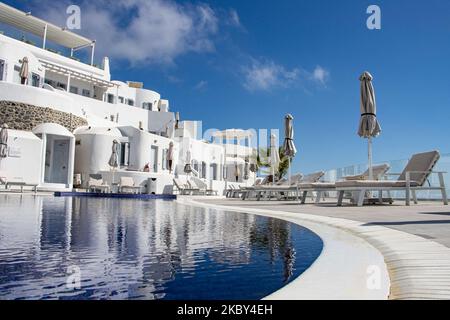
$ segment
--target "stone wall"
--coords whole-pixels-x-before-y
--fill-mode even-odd
[[[77,128],[81,126],[85,126],[88,124],[86,120],[80,117],[65,112],[59,111],[46,107],[40,107],[22,103],[2,100],[0,103],[0,125],[7,123],[10,129],[30,131],[39,124],[46,123],[55,123],[63,126],[72,132]]]

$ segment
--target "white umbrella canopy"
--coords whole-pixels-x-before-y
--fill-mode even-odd
[[[293,117],[290,113],[285,116],[285,138],[283,148],[284,149],[284,153],[287,157],[292,158],[296,155],[297,151],[297,150],[294,143],[294,138]]]
[[[114,183],[114,175],[115,170],[119,167],[119,160],[120,144],[117,140],[113,140],[112,150],[112,154],[111,155],[108,163],[111,168],[112,172],[112,183]]]
[[[250,175],[250,170],[249,166],[250,168],[249,159],[247,158],[245,159],[244,170],[244,180],[248,180]]]
[[[110,167],[111,167],[114,169],[118,167],[119,165],[119,159],[120,145],[118,141],[116,140],[113,141],[112,149],[112,153],[111,155],[108,163]]]
[[[271,134],[270,139],[270,152],[269,163],[271,167],[272,177],[273,175],[273,180],[275,180],[274,178],[275,174],[278,170],[280,162],[280,158],[278,149],[276,141],[277,138],[275,134]]]
[[[28,78],[29,74],[29,70],[28,59],[29,58],[25,57],[22,60],[21,69],[20,67],[19,75],[21,79],[21,84],[26,84],[26,82]]]
[[[372,138],[377,137],[381,132],[381,127],[377,119],[377,111],[375,95],[374,88],[372,83],[373,77],[369,72],[366,71],[362,73],[359,79],[360,81],[360,111],[361,115],[359,124],[358,133],[359,136],[368,139],[368,153],[369,179],[373,179],[372,162]]]
[[[4,123],[0,131],[0,158],[5,158],[7,157],[7,153],[8,133],[8,125]]]
[[[288,180],[290,185],[291,177],[291,164],[292,158],[296,155],[297,151],[297,150],[294,143],[294,138],[293,117],[290,113],[285,116],[285,138],[283,147],[285,156],[289,157],[289,175]]]

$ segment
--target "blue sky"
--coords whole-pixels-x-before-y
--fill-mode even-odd
[[[365,1],[357,0],[335,1],[282,1],[230,0],[202,2],[198,1],[119,0],[114,3],[103,1],[70,1],[81,6],[82,13],[82,33],[96,38],[98,43],[98,55],[107,54],[111,57],[113,79],[143,81],[147,88],[154,89],[170,100],[172,110],[180,111],[183,119],[203,120],[203,128],[279,128],[282,133],[283,117],[288,112],[295,116],[296,144],[299,150],[293,169],[307,172],[366,162],[366,142],[356,135],[359,113],[359,76],[365,69],[373,73],[379,117],[383,132],[374,142],[374,161],[408,158],[412,153],[433,149],[449,154],[450,80],[447,74],[450,68],[450,2],[445,0],[413,1]],[[4,1],[43,18],[62,24],[66,20],[65,9],[70,2],[38,1]],[[366,9],[371,3],[381,7],[381,30],[368,30]]]

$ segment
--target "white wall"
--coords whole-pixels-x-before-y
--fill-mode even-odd
[[[43,145],[42,140],[30,132],[14,130],[8,130],[9,139],[8,140],[9,157],[0,159],[0,176],[6,177],[8,181],[15,182],[23,182],[31,184],[40,184],[42,165],[41,153]]]
[[[124,136],[128,137],[130,145],[130,168],[135,170],[142,171],[145,165],[152,161],[151,156],[151,147],[154,146],[158,147],[158,164],[157,162],[158,172],[162,172],[162,157],[164,150],[169,148],[169,144],[173,140],[156,135],[131,127],[119,127],[120,130]],[[174,163],[177,163],[178,159],[177,155],[178,149],[177,143],[175,144],[174,155]]]

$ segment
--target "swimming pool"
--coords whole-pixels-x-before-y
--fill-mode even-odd
[[[307,228],[281,220],[268,217],[189,206],[172,201],[155,200],[83,198],[61,198],[37,196],[0,195],[0,299],[234,299],[260,299],[279,289],[297,277],[309,267],[321,253],[323,245],[321,238]]]

